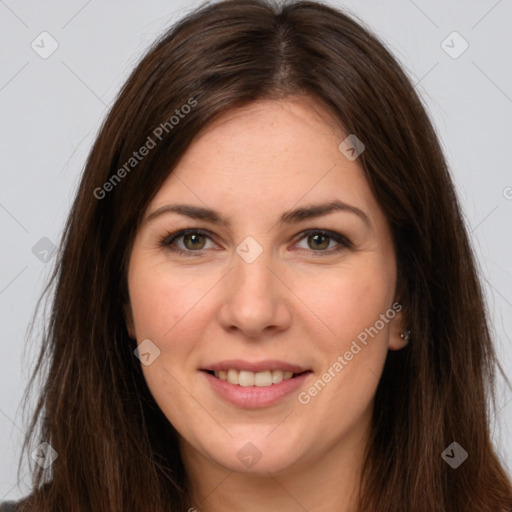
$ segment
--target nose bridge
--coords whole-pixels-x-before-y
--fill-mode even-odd
[[[268,327],[283,328],[288,321],[290,317],[286,302],[285,293],[283,286],[271,270],[272,266],[272,251],[259,249],[249,240],[245,246],[244,242],[238,246],[234,261],[234,267],[230,274],[228,289],[221,310],[220,321],[225,328],[237,327],[248,336],[255,337]]]
[[[234,279],[239,289],[243,289],[255,299],[262,295],[269,299],[270,289],[273,285],[274,276],[268,267],[272,267],[272,251],[269,245],[270,242],[268,237],[264,240],[260,238],[258,242],[253,236],[247,236],[236,248],[236,255],[234,258]]]
[[[254,298],[258,298],[261,295],[269,299],[271,294],[272,282],[275,278],[269,268],[272,264],[270,255],[270,251],[266,251],[252,261],[248,261],[241,257],[237,257],[235,261],[234,278],[236,281],[236,288],[250,295]]]

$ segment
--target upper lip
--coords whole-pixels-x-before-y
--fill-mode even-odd
[[[225,371],[232,369],[254,372],[255,373],[267,370],[277,370],[290,371],[294,373],[301,373],[309,370],[300,366],[277,360],[267,360],[255,362],[240,360],[226,360],[215,363],[203,367],[202,370],[217,371]]]

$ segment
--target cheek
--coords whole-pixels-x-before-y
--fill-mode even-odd
[[[179,268],[173,267],[165,260],[156,262],[139,254],[130,268],[129,277],[130,298],[136,337],[139,343],[143,340],[150,339],[160,351],[156,364],[142,367],[148,383],[159,397],[165,388],[176,384],[174,380],[169,378],[168,372],[182,380],[195,372],[198,363],[197,356],[212,317],[212,300],[219,277],[215,272],[200,272],[184,267]]]
[[[197,321],[197,311],[201,311],[201,301],[211,286],[208,280],[198,279],[189,272],[178,269],[171,270],[165,262],[156,264],[142,261],[135,261],[129,275],[130,300],[132,309],[136,333],[139,340],[145,337],[164,343],[173,338],[173,334],[178,331],[182,332],[188,316],[193,313]]]
[[[384,266],[382,260],[369,258],[367,264],[344,270],[323,283],[323,294],[320,288],[316,288],[312,298],[316,311],[321,312],[321,321],[329,328],[328,335],[316,337],[317,347],[322,354],[322,367],[316,379],[301,397],[301,403],[311,407],[320,418],[328,414],[330,423],[347,428],[371,407],[371,402],[378,384],[388,350],[388,334],[392,319],[395,315],[392,305],[394,296],[395,278],[394,266],[390,264]]]
[[[148,338],[161,350],[158,356],[151,364],[142,366],[142,370],[152,395],[173,425],[180,425],[180,418],[176,416],[176,411],[190,411],[191,406],[189,395],[182,392],[182,384],[190,371],[195,369],[193,355],[201,334],[205,328],[201,321],[205,316],[204,309],[206,301],[201,300],[210,287],[207,282],[187,277],[188,273],[170,269],[167,263],[146,261],[140,255],[130,267],[129,280],[130,299],[136,336],[138,343]]]
[[[156,342],[162,341],[166,332],[178,321],[180,314],[180,301],[176,300],[177,285],[175,290],[172,285],[155,273],[148,272],[140,273],[135,272],[130,281],[130,298],[133,315],[136,334],[139,341],[144,338],[149,338]]]
[[[323,339],[327,347],[338,350],[343,347],[347,340],[354,338],[365,329],[373,325],[379,318],[392,304],[394,287],[394,275],[392,271],[384,272],[377,262],[370,264],[337,269],[318,277],[320,275],[299,278],[295,289],[298,297],[304,297],[304,301],[311,314],[311,322],[316,324],[320,336],[316,339],[321,343]]]
[[[319,379],[306,391],[309,396],[304,396],[304,403],[309,399],[316,404],[312,407],[327,408],[337,421],[345,422],[344,415],[350,412],[350,418],[356,418],[369,405],[379,380],[388,350],[388,335],[391,321],[395,314],[391,308],[394,296],[395,276],[393,261],[387,261],[370,255],[365,259],[360,259],[357,266],[340,268],[312,286],[310,280],[307,304],[315,315],[311,317],[311,331],[315,323],[318,336],[314,337],[318,355],[320,353],[321,365],[318,374]]]

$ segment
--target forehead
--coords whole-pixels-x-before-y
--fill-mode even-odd
[[[224,114],[200,132],[162,186],[150,205],[151,210],[171,201],[188,202],[222,211],[228,216],[239,216],[256,212],[260,215],[275,215],[294,206],[338,199],[365,210],[375,223],[382,222],[382,215],[365,178],[363,170],[357,160],[351,161],[337,148],[347,135],[339,124],[320,103],[305,97],[281,100],[262,100]]]
[[[318,159],[321,152],[326,159],[338,145],[336,141],[343,136],[343,132],[334,119],[321,104],[311,99],[299,97],[280,100],[259,100],[239,109],[229,111],[204,128],[196,137],[181,163],[187,165],[197,158],[204,159],[207,153],[212,160],[212,164],[218,163],[226,168],[225,158],[231,158],[236,163],[242,164],[239,171],[250,170],[253,164],[257,165],[262,174],[279,176],[293,164],[296,168],[298,160],[309,154],[311,159]]]

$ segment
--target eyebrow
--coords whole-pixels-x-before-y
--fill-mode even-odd
[[[323,216],[338,211],[351,213],[357,216],[369,227],[371,227],[371,223],[368,216],[360,209],[339,200],[334,200],[326,203],[316,204],[291,210],[287,212],[283,213],[279,221],[280,224],[294,224],[306,220]],[[214,210],[209,208],[191,205],[181,204],[169,204],[161,207],[149,214],[144,221],[145,224],[165,214],[172,213],[176,213],[187,217],[225,226],[230,227],[230,221]]]

